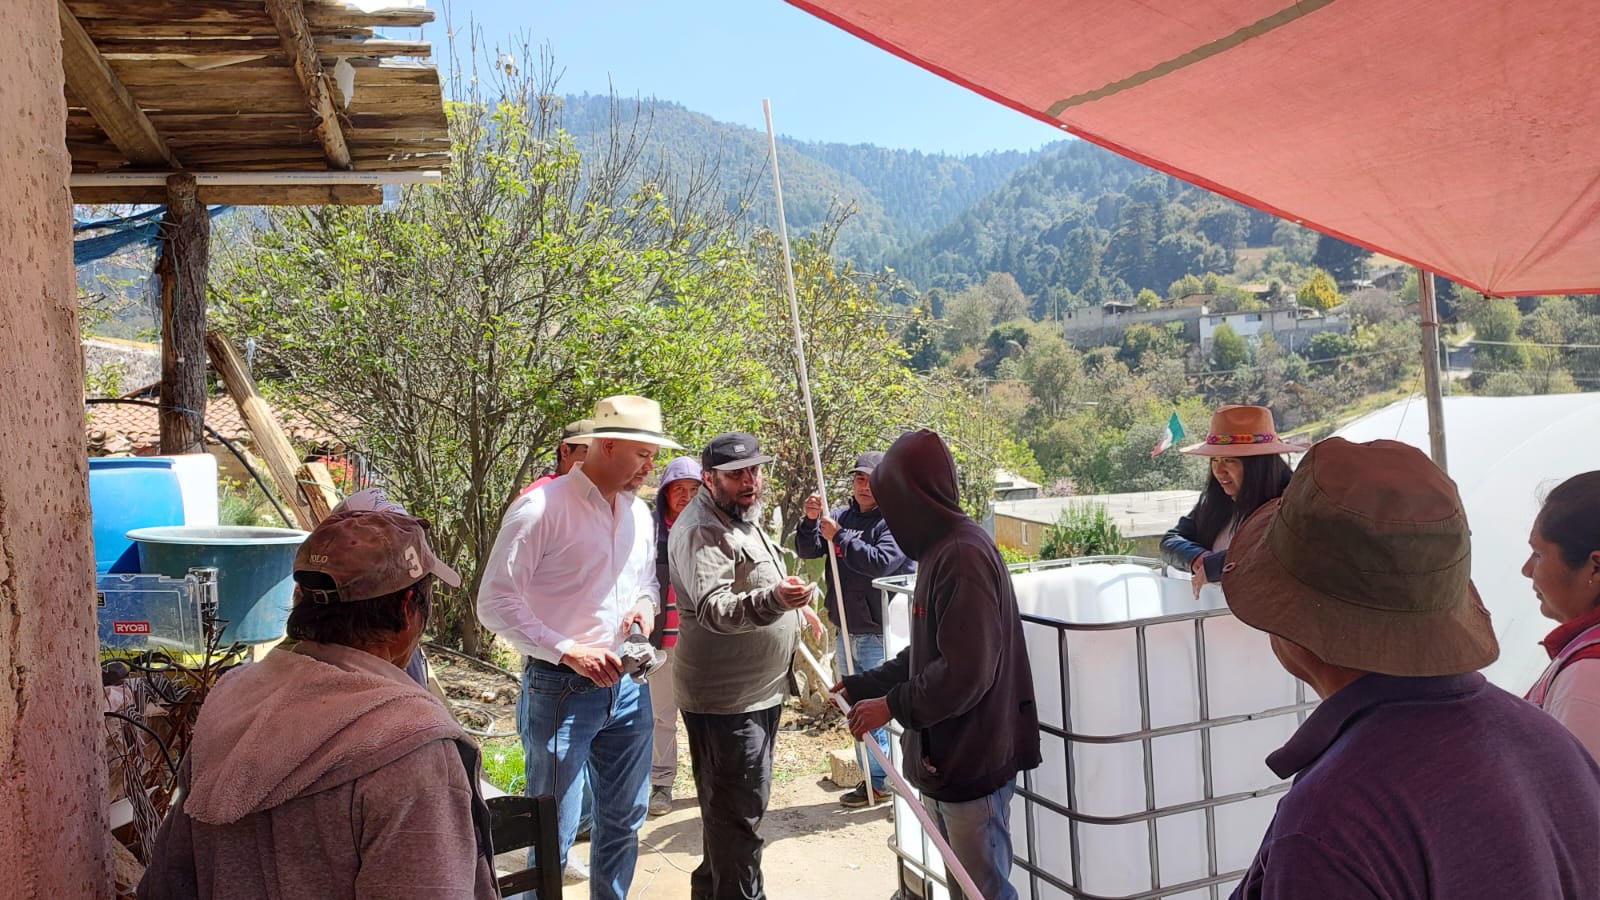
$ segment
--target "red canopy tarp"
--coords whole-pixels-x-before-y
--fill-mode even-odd
[[[1600,0],[1316,0],[1286,5],[1284,0],[788,0],[798,6],[924,68],[1139,162],[1258,208],[1406,261],[1493,295],[1600,292]]]

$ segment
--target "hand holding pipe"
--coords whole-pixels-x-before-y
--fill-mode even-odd
[[[959,885],[964,896],[973,900],[983,900],[983,896],[956,856],[926,808],[921,803],[911,802],[915,790],[891,762],[876,741],[866,740],[857,742],[866,748],[877,760],[894,783],[898,794],[907,800],[907,804],[925,832],[934,843],[945,863],[947,870]],[[817,659],[804,644],[797,645],[803,657],[818,677],[828,683],[828,676]],[[830,699],[847,717],[853,707],[842,695],[830,693]],[[863,768],[863,777],[867,779],[869,798],[872,792],[867,772]]]

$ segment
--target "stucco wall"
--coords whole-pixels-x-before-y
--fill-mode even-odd
[[[57,4],[52,0],[7,0],[0,34],[0,272],[0,556],[0,760],[0,897],[98,898],[109,895],[110,877],[100,748],[101,734],[93,620],[92,565],[82,428],[82,379],[71,263],[68,170]]]

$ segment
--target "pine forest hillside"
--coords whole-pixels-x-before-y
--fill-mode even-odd
[[[910,246],[948,224],[999,186],[1009,176],[1040,155],[1036,152],[1009,151],[962,157],[857,144],[806,142],[779,137],[786,217],[791,231],[806,232],[824,223],[835,205],[852,205],[856,212],[839,232],[834,250],[860,267],[872,268],[895,263]],[[731,207],[746,202],[749,221],[775,228],[773,193],[767,163],[767,142],[765,132],[719,121],[670,102],[655,100],[613,102],[609,96],[580,95],[563,98],[562,124],[583,150],[609,133],[614,112],[626,126],[637,126],[646,160],[664,162],[669,170],[682,175],[704,160],[716,160],[719,187]]]

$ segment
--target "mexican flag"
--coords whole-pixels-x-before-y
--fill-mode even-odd
[[[1175,410],[1170,417],[1165,430],[1160,439],[1151,452],[1151,458],[1156,457],[1182,439],[1185,433]]]

